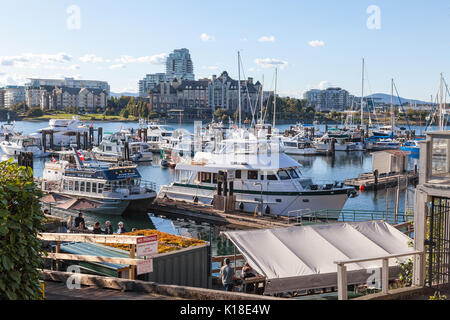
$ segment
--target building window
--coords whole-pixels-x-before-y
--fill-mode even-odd
[[[241,179],[242,172],[240,171],[242,170],[236,170],[235,174],[235,178],[237,179]]]

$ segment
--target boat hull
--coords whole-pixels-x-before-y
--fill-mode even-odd
[[[260,205],[262,199],[263,207],[263,212],[281,216],[293,216],[305,214],[323,210],[332,210],[338,212],[343,208],[349,196],[350,189],[345,188],[337,190],[293,192],[267,192],[243,190],[234,190],[236,198],[235,210],[240,210],[244,212],[251,213],[259,212],[261,209]],[[204,189],[196,188],[196,186],[183,186],[175,184],[167,187],[162,187],[158,195],[159,198],[167,198],[180,201],[194,202],[194,198],[198,198],[198,202],[202,204],[211,205],[215,192],[214,188]],[[338,219],[340,214],[336,212],[336,216],[330,216],[329,219]]]

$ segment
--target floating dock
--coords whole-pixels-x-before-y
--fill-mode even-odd
[[[284,227],[290,227],[300,225],[290,221],[288,217],[284,217],[271,215],[256,216],[252,214],[239,211],[225,212],[219,210],[215,210],[212,206],[194,203],[178,201],[159,199],[157,198],[153,203],[150,210],[151,212],[177,218],[185,218],[200,222],[204,222],[220,226],[225,224],[228,228],[245,229],[258,229]]]
[[[360,190],[375,190],[393,187],[400,185],[405,185],[407,180],[409,185],[410,184],[414,185],[418,183],[418,173],[415,171],[410,171],[408,172],[399,174],[399,173],[388,175],[382,175],[376,176],[372,173],[368,173],[360,174],[358,178],[344,180],[344,185],[353,186]]]

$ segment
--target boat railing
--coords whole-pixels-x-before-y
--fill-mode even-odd
[[[414,220],[414,214],[410,212],[402,213],[404,212],[384,211],[362,210],[321,210],[299,215],[300,222],[324,223],[333,222],[356,222],[380,220],[385,221],[390,224],[395,225],[409,222]]]
[[[142,180],[140,186],[144,188],[149,189],[153,191],[157,191],[158,186],[155,182],[151,181]]]

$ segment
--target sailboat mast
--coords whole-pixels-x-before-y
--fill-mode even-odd
[[[395,122],[394,101],[393,103],[394,91],[394,79],[391,79],[391,118],[392,134],[394,134]]]
[[[240,69],[240,53],[238,50],[238,99],[239,123],[239,128],[241,128],[241,86]]]
[[[275,80],[274,97],[274,106],[273,123],[273,129],[275,129],[276,123],[276,108],[277,92],[277,67],[275,70]]]
[[[364,125],[364,79],[365,73],[364,75],[365,69],[365,60],[363,57],[362,64],[362,86],[361,103],[361,127],[365,126]]]
[[[443,130],[443,75],[441,72],[440,79],[440,96],[439,101],[440,105],[439,120],[439,129],[442,130]]]
[[[263,121],[263,113],[264,97],[264,74],[262,77],[261,95],[261,99],[260,116],[260,122],[262,125]]]

